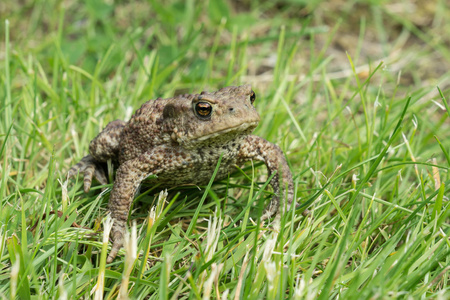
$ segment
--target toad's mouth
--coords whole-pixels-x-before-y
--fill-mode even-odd
[[[254,121],[256,122],[251,122],[243,123],[239,125],[221,130],[215,131],[208,134],[193,138],[191,142],[202,142],[208,140],[214,140],[215,138],[223,136],[224,138],[235,133],[238,133],[247,134],[257,127],[259,121]]]

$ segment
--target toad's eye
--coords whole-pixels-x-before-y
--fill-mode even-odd
[[[195,104],[195,111],[197,115],[198,116],[203,119],[206,119],[210,117],[212,113],[212,107],[210,103],[206,102],[199,102]]]
[[[256,99],[256,95],[254,91],[252,90],[250,96],[250,100],[252,105]]]

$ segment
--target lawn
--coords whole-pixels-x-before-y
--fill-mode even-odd
[[[14,299],[200,299],[450,299],[450,47],[450,5],[445,1],[294,1],[212,1],[130,1],[8,0],[0,2],[0,299]],[[107,206],[112,184],[101,186],[95,182],[89,194],[83,192],[81,175],[77,180],[67,180],[66,171],[88,153],[88,144],[111,120],[127,120],[146,100],[250,83],[257,96],[255,104],[262,120],[254,133],[282,147],[294,177],[297,206],[278,219],[260,222],[261,212],[272,196],[264,164],[248,163],[224,180],[204,186],[171,187],[166,193],[148,185],[135,198],[129,218],[130,240],[111,265],[105,264],[109,243],[103,232],[108,230]]]

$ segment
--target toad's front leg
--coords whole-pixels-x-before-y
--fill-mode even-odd
[[[164,171],[170,171],[178,165],[186,165],[189,163],[189,157],[182,158],[183,161],[179,164],[172,158],[177,156],[176,150],[163,147],[157,147],[133,159],[129,160],[120,165],[117,171],[115,180],[109,203],[109,211],[114,222],[112,227],[111,234],[113,241],[112,249],[107,258],[107,263],[111,263],[114,259],[122,246],[124,241],[124,235],[126,231],[126,224],[128,217],[130,206],[136,192],[139,186],[144,179],[151,175],[156,175]]]
[[[263,161],[266,165],[269,172],[269,176],[276,171],[270,183],[275,194],[268,207],[265,208],[262,219],[267,219],[278,212],[284,213],[285,203],[288,210],[294,198],[294,189],[292,175],[283,153],[279,146],[275,145],[260,137],[252,135],[248,135],[245,139],[241,146],[239,153],[239,161],[244,162],[250,160],[256,160]],[[281,200],[287,199],[287,203],[279,200]]]

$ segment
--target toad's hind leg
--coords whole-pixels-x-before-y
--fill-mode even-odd
[[[102,185],[106,185],[108,182],[105,174],[103,169],[95,160],[91,155],[86,155],[88,156],[83,157],[80,162],[73,166],[68,172],[68,178],[75,177],[77,174],[82,173],[84,177],[83,179],[84,183],[84,191],[87,193],[90,189],[92,182],[94,176]]]
[[[118,160],[119,152],[120,140],[120,136],[126,123],[121,120],[116,120],[109,123],[90,143],[89,147],[89,151],[96,161],[101,162],[105,162],[110,159],[114,160]]]
[[[118,158],[120,139],[120,135],[126,123],[121,120],[116,120],[109,123],[97,137],[92,140],[89,146],[90,154],[84,157],[75,165],[69,170],[68,175],[69,178],[74,177],[79,173],[83,173],[84,181],[84,191],[89,192],[94,176],[103,186],[108,183],[106,176],[101,163],[110,159],[114,161],[119,159]]]

